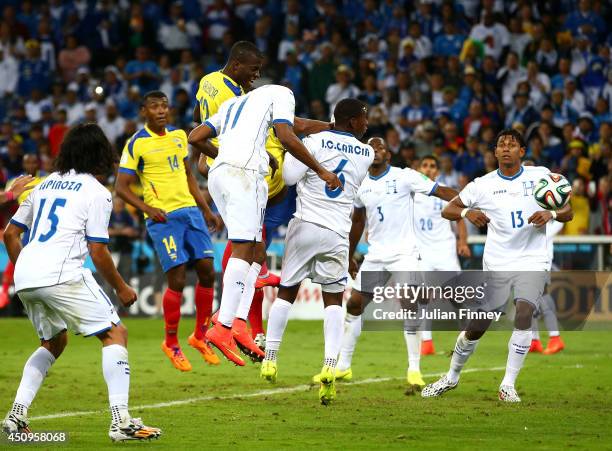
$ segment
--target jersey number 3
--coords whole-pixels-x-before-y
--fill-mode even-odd
[[[41,242],[45,242],[49,240],[57,231],[57,227],[59,222],[59,218],[56,213],[56,209],[60,207],[64,207],[66,203],[66,199],[62,198],[56,198],[51,206],[50,210],[48,214],[48,219],[51,224],[50,228],[48,232],[39,236],[38,241]],[[31,238],[32,242],[36,237],[37,230],[42,213],[44,209],[45,205],[47,199],[41,199],[40,204],[36,218],[34,224],[32,231]]]
[[[342,171],[347,163],[349,159],[342,159],[336,168],[332,172],[337,175],[343,187],[345,183],[345,177]],[[342,193],[342,189],[338,188],[332,191],[326,184],[325,189],[325,194],[330,198],[337,198]]]

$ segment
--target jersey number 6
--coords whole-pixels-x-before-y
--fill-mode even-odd
[[[337,175],[343,187],[345,183],[345,177],[342,173],[343,168],[344,168],[348,161],[348,159],[342,159],[336,168],[332,172]],[[339,196],[343,191],[339,188],[332,190],[326,185],[325,188],[325,194],[330,198],[335,198]]]

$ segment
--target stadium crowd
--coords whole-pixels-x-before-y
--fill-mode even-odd
[[[572,203],[576,218],[565,227],[564,234],[612,234],[612,197],[610,190],[612,131],[612,31],[604,24],[612,22],[612,6],[601,0],[502,1],[498,0],[335,0],[194,0],[166,1],[86,0],[36,2],[0,0],[0,185],[25,172],[44,174],[50,170],[65,132],[75,123],[96,121],[120,153],[127,139],[141,127],[139,104],[142,93],[157,88],[168,94],[172,107],[172,124],[190,130],[198,82],[203,75],[221,68],[233,43],[241,38],[253,41],[267,56],[258,85],[274,82],[289,86],[295,94],[298,114],[329,121],[329,112],[342,97],[357,97],[369,104],[369,135],[384,136],[393,155],[392,164],[402,167],[413,166],[423,155],[434,154],[441,160],[441,182],[459,189],[472,179],[497,167],[491,148],[496,132],[508,126],[522,131],[528,143],[527,159],[566,175],[573,184]],[[119,201],[111,223],[120,252],[131,252],[129,242],[142,234],[139,222]],[[2,221],[6,222],[15,205],[3,210]]]

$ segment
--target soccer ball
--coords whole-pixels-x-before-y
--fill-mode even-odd
[[[538,205],[547,210],[557,210],[565,206],[568,202],[570,198],[572,189],[570,183],[562,174],[550,173],[539,180],[534,191],[534,198]]]

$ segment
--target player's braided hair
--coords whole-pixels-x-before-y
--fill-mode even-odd
[[[113,165],[117,159],[115,151],[102,130],[96,123],[86,123],[77,125],[71,128],[65,136],[62,142],[59,155],[55,163],[55,169],[63,175],[73,169],[78,173],[86,173],[94,175],[105,175],[110,174],[113,170]]]

